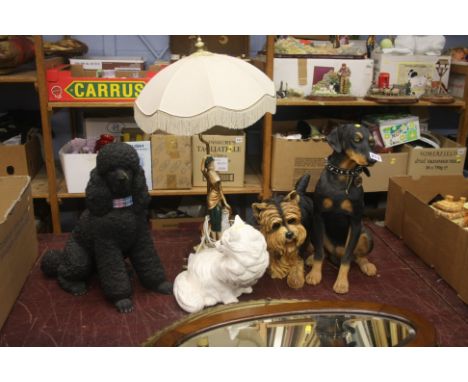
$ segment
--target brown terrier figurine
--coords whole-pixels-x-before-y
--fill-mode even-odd
[[[300,195],[294,190],[284,197],[279,196],[271,200],[252,204],[253,213],[259,225],[259,229],[265,237],[267,244],[267,249],[270,256],[269,273],[273,279],[277,278],[282,279],[287,277],[287,283],[289,287],[296,289],[303,287],[305,281],[304,272],[304,262],[300,255],[299,251],[307,236],[306,230],[301,223],[301,210],[299,205]]]

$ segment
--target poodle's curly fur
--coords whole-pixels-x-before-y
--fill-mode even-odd
[[[86,293],[86,282],[96,269],[105,296],[112,301],[120,312],[128,312],[133,309],[131,282],[124,258],[129,258],[143,286],[151,290],[167,294],[172,293],[172,284],[166,280],[164,269],[154,247],[147,219],[147,207],[150,201],[143,170],[139,164],[139,158],[135,149],[126,143],[113,143],[105,146],[98,152],[96,168],[92,170],[86,189],[86,209],[82,214],[63,251],[48,251],[42,259],[41,268],[47,276],[56,277],[60,285],[65,291],[77,295]],[[128,197],[132,197],[133,205],[122,208],[113,208],[113,200]]]

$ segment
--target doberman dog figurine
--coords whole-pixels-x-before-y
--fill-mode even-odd
[[[325,248],[332,261],[340,259],[339,272],[333,288],[336,293],[344,294],[349,291],[348,274],[352,259],[358,264],[362,272],[369,276],[376,276],[377,268],[366,258],[373,247],[372,237],[363,225],[362,220],[364,205],[364,192],[362,186],[362,179],[360,174],[364,171],[368,177],[370,172],[366,167],[372,165],[377,161],[371,157],[371,150],[374,144],[374,140],[367,128],[357,124],[338,125],[326,138],[333,150],[316,186],[313,199],[314,205],[312,240],[315,250],[312,269],[306,276],[306,283],[314,285],[320,284],[322,276],[322,266]]]

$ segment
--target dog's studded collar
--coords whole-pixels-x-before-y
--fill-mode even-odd
[[[332,164],[326,159],[326,167],[327,171],[337,175],[343,175],[348,177],[346,188],[346,194],[349,194],[349,190],[354,182],[357,187],[361,186],[362,182],[361,173],[364,172],[368,177],[370,174],[367,168],[362,166],[358,166],[353,169],[343,169]]]
[[[327,160],[326,163],[326,169],[331,172],[337,175],[343,175],[355,177],[355,176],[359,176],[364,170],[365,169],[361,166],[357,166],[356,168],[352,169],[343,169],[332,164]]]
[[[113,204],[113,208],[115,209],[129,207],[133,205],[133,201],[132,196],[127,196],[129,197],[114,199],[112,200]]]

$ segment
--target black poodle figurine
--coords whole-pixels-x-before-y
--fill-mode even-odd
[[[61,287],[66,291],[75,295],[86,294],[86,282],[96,269],[105,296],[112,301],[120,312],[129,312],[133,310],[131,281],[124,258],[128,257],[144,287],[151,290],[166,294],[172,294],[172,283],[166,280],[164,269],[154,247],[147,219],[147,207],[150,200],[143,170],[139,164],[139,158],[135,149],[126,143],[112,143],[103,147],[98,153],[96,168],[92,170],[86,189],[86,209],[82,214],[63,251],[51,250],[44,255],[41,264],[41,269],[47,276],[56,277]]]

